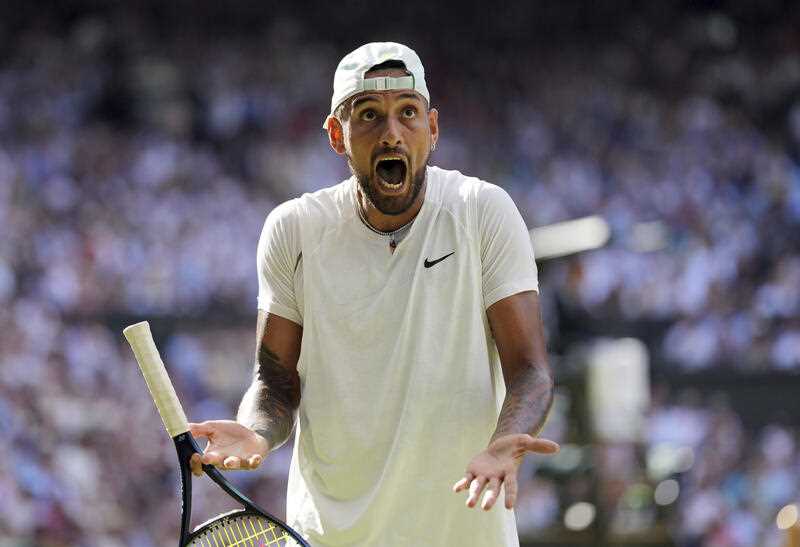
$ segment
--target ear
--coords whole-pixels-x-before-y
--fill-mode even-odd
[[[330,116],[327,120],[327,131],[331,148],[338,154],[341,155],[345,154],[344,133],[343,127],[340,121],[335,116]]]
[[[439,138],[438,115],[438,110],[434,108],[430,108],[428,112],[428,120],[430,129],[431,139],[431,144],[434,148]]]

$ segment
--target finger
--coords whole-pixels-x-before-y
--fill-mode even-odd
[[[217,452],[213,451],[208,451],[203,454],[201,458],[201,462],[206,465],[223,466],[224,456]]]
[[[489,480],[486,490],[483,496],[482,504],[481,505],[482,509],[487,511],[491,509],[495,503],[499,495],[501,482],[499,478],[494,477]]]
[[[188,423],[190,433],[195,437],[205,438],[209,438],[214,432],[214,428],[210,426],[206,421],[202,423]]]
[[[466,478],[462,478],[462,479],[456,482],[452,488],[453,492],[457,493],[465,489],[467,489],[466,488],[470,481]]]
[[[466,503],[467,507],[471,508],[475,506],[487,482],[487,478],[480,476],[473,479],[470,484],[469,495]]]
[[[203,472],[202,467],[201,456],[196,453],[191,456],[190,461],[190,466],[192,474],[196,476],[200,476]]]
[[[505,493],[505,507],[508,509],[512,509],[516,503],[517,495],[518,488],[516,478],[513,474],[509,474],[505,477],[503,485]]]
[[[227,469],[237,469],[241,468],[242,461],[241,458],[234,456],[229,456],[223,460],[223,467]]]
[[[263,457],[261,455],[255,454],[256,455],[252,455],[247,461],[247,464],[248,468],[253,469],[257,468],[261,463],[263,461]]]
[[[456,483],[453,487],[453,491],[456,493],[460,492],[468,488],[469,484],[471,483],[474,478],[474,474],[467,472],[464,477]]]

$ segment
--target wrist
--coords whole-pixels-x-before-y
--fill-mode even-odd
[[[492,437],[486,451],[492,454],[497,455],[505,452],[510,449],[516,450],[523,447],[527,443],[531,442],[535,439],[532,435],[525,433],[500,433]]]
[[[495,432],[490,439],[489,444],[488,442],[487,448],[491,448],[494,445],[506,438],[512,436],[517,435],[517,433],[507,432]]]
[[[268,431],[259,429],[251,429],[255,435],[257,444],[258,452],[265,456],[272,450]]]

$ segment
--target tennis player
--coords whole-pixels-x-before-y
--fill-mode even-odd
[[[559,445],[537,437],[551,405],[553,384],[547,361],[539,308],[537,271],[527,228],[509,195],[496,185],[428,164],[439,137],[438,112],[431,106],[422,63],[414,51],[398,43],[369,43],[344,56],[335,72],[330,114],[323,123],[333,150],[346,158],[353,176],[336,185],[283,203],[268,215],[258,246],[259,307],[257,360],[253,382],[243,397],[236,421],[213,421],[191,425],[192,434],[210,440],[201,461],[228,469],[255,468],[297,428],[288,485],[287,522],[316,546],[397,546],[490,547],[519,545],[512,508],[517,497],[517,470],[526,453],[555,453]],[[193,472],[199,473],[200,458],[195,454]]]

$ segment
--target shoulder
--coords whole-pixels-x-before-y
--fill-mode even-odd
[[[435,199],[447,205],[447,203],[507,199],[508,195],[506,191],[497,185],[473,176],[466,175],[457,170],[447,170],[432,166],[428,170],[431,185],[434,189]]]
[[[502,187],[475,177],[466,175],[456,170],[446,170],[435,167],[429,167],[431,199],[440,203],[442,207],[459,217],[471,217],[479,219],[488,210],[498,210],[503,211],[515,206],[510,196]]]
[[[275,207],[268,213],[263,226],[261,239],[288,236],[294,233],[299,224],[299,206],[298,199],[296,198],[282,203]]]
[[[269,256],[283,256],[284,258],[295,251],[299,237],[299,228],[300,224],[297,212],[298,206],[297,199],[292,199],[273,208],[267,216],[260,235],[257,253],[260,261],[265,260]]]
[[[278,205],[270,211],[267,216],[267,222],[276,223],[290,221],[298,215],[299,198],[293,198]]]
[[[316,222],[334,221],[348,215],[351,208],[347,206],[349,196],[350,178],[336,185],[313,192],[307,193],[284,202],[272,209],[267,216],[265,226],[280,227],[292,227],[312,225]]]
[[[306,193],[290,202],[294,202],[295,214],[302,217],[304,223],[318,221],[324,224],[334,223],[350,217],[354,214],[352,202],[352,188],[353,182],[352,178],[343,181],[336,185],[318,190],[310,193]]]

